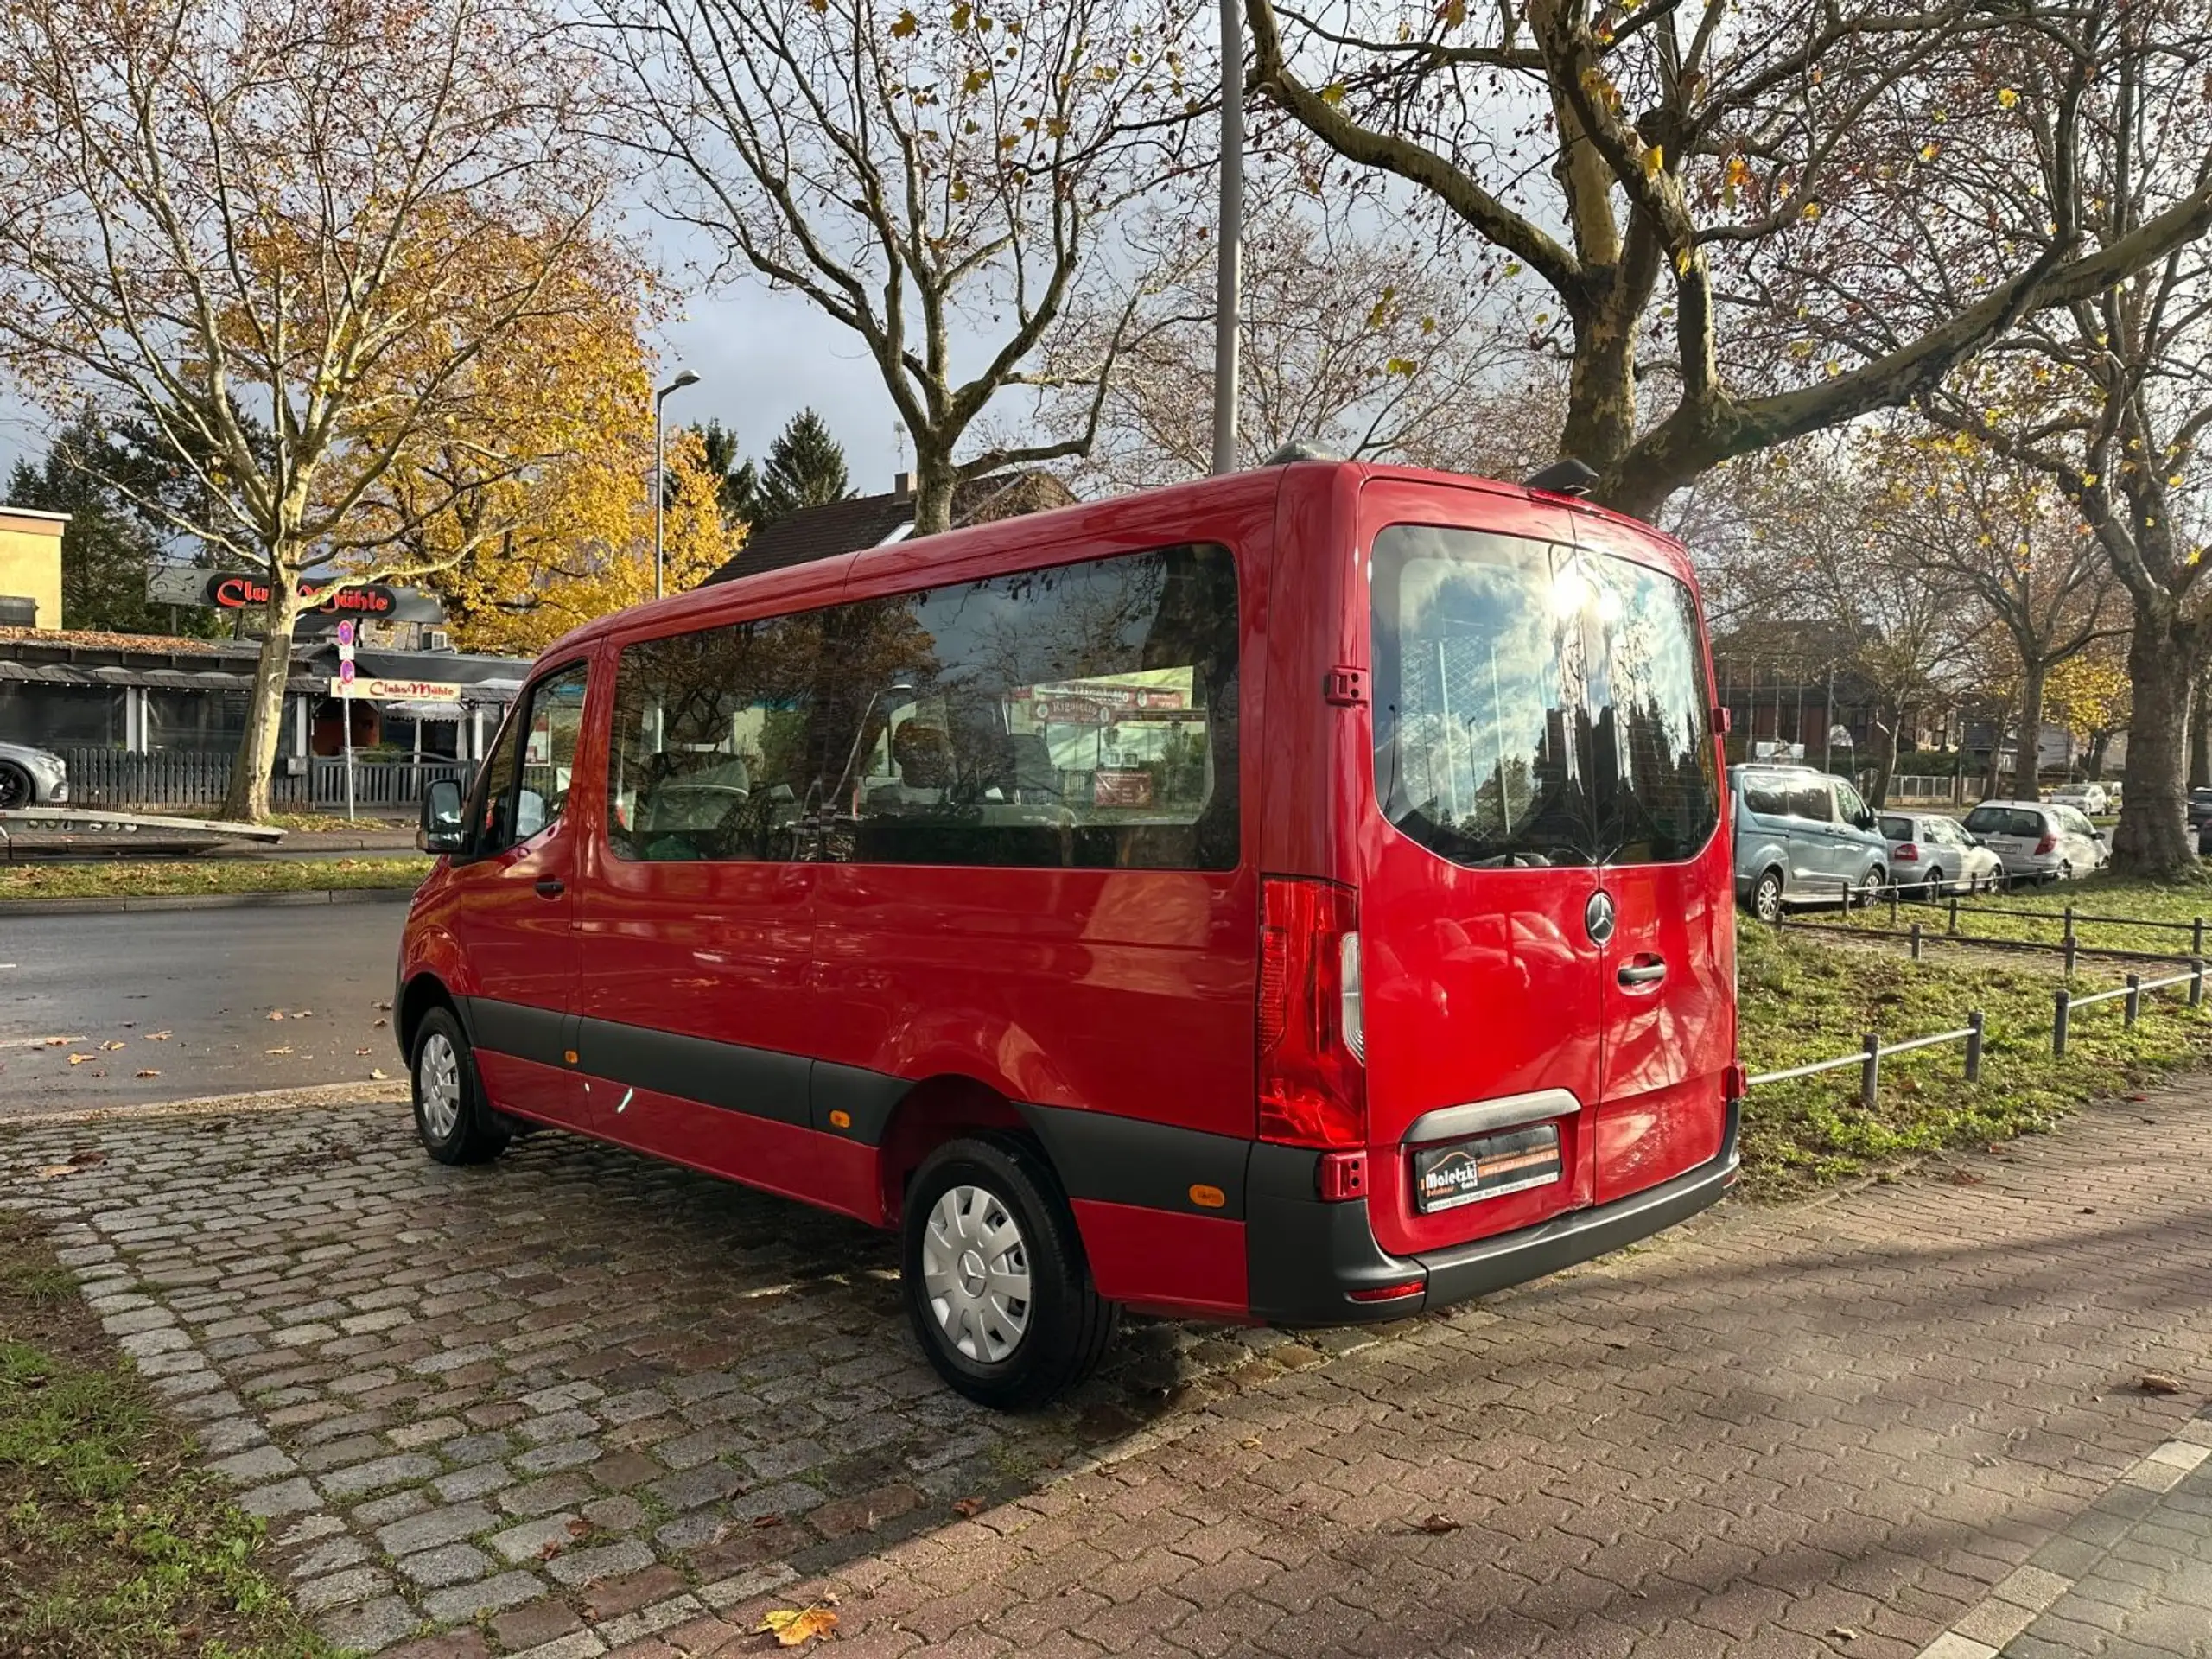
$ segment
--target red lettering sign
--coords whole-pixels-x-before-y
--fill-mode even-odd
[[[302,597],[313,601],[312,609],[377,616],[389,614],[396,608],[397,596],[391,588],[380,583],[334,588],[328,582],[302,582],[299,588]],[[243,608],[267,605],[272,590],[265,579],[250,575],[227,575],[210,577],[206,591],[208,602],[221,608]]]

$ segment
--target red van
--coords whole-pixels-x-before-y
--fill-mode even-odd
[[[1736,1179],[1738,1109],[1731,864],[1707,651],[1683,550],[1649,528],[1561,495],[1400,468],[1302,461],[840,556],[677,595],[580,629],[543,655],[463,804],[449,785],[425,803],[423,844],[444,855],[415,899],[402,944],[396,1020],[425,1147],[448,1163],[493,1156],[520,1127],[556,1125],[902,1231],[906,1295],[921,1346],[954,1389],[995,1406],[1041,1401],[1091,1370],[1125,1307],[1203,1319],[1315,1326],[1401,1318],[1522,1281],[1640,1238],[1711,1205]]]

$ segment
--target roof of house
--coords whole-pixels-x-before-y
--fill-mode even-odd
[[[896,537],[914,523],[914,495],[909,488],[857,497],[794,512],[748,536],[741,551],[707,578],[704,586],[880,545]],[[1073,504],[1077,499],[1064,482],[1047,472],[1032,471],[965,480],[955,487],[952,516],[954,526],[963,527]]]

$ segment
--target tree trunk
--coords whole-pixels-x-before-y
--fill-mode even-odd
[[[295,583],[272,577],[266,628],[251,692],[246,722],[233,765],[227,792],[219,815],[222,819],[253,823],[266,819],[270,807],[270,780],[281,734],[284,696],[290,667],[290,652],[298,612]]]
[[[2127,661],[2133,697],[2121,813],[2113,840],[2113,868],[2128,874],[2164,878],[2179,874],[2195,864],[2195,847],[2186,826],[2187,710],[2197,667],[2195,631],[2177,626],[2171,619],[2146,616],[2139,604]]]
[[[1897,765],[1904,718],[1901,711],[1894,713],[1885,727],[1877,721],[1877,730],[1886,734],[1877,744],[1875,751],[1876,771],[1872,782],[1871,804],[1878,810],[1886,804],[1887,791],[1893,779]]]
[[[1982,781],[1981,799],[1999,798],[2003,765],[2001,756],[2007,710],[1999,707],[1993,709],[1991,718],[1991,747]]]
[[[2039,661],[2031,661],[2024,665],[2019,736],[2016,739],[2013,778],[2013,798],[2024,800],[2040,800],[2040,737],[2047,670]]]
[[[926,448],[917,434],[917,453],[914,537],[940,533],[952,528],[952,513],[957,473],[949,454]]]

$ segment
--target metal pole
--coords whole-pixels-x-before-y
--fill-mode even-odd
[[[663,520],[664,490],[664,455],[663,438],[663,407],[665,393],[657,393],[653,402],[654,416],[653,428],[655,459],[652,474],[654,598],[660,599],[664,594],[663,558]]]
[[[1880,1046],[1878,1033],[1870,1033],[1864,1037],[1865,1057],[1862,1065],[1861,1106],[1867,1109],[1872,1109],[1876,1104],[1880,1061]]]
[[[1212,470],[1217,476],[1236,471],[1237,457],[1241,257],[1244,151],[1243,0],[1218,0],[1222,60],[1218,219],[1217,229],[1217,308]]]
[[[1919,961],[1922,957],[1922,924],[1916,920],[1910,924],[1910,953],[1911,960]]]
[[[2204,919],[2201,915],[2193,918],[2191,952],[2192,957],[2200,957],[2203,955]]]
[[[2066,1052],[2070,1002],[2070,992],[2062,986],[2054,992],[2053,1058],[2063,1058]]]
[[[2139,1016],[2141,992],[2139,974],[2131,973],[2125,976],[2127,995],[2124,1000],[2124,1025],[2133,1027]]]
[[[1834,689],[1834,671],[1832,663],[1828,669],[1824,714],[1824,772],[1833,772]]]
[[[346,817],[350,823],[355,818],[353,751],[351,736],[353,720],[351,687],[340,688],[348,694],[340,697],[341,717],[344,747],[344,769]]]
[[[1986,1022],[1981,1010],[1970,1011],[1968,1018],[1969,1031],[1966,1048],[1965,1075],[1967,1082],[1979,1082],[1981,1065]]]
[[[2192,1007],[2201,1006],[2203,999],[2204,982],[2204,961],[2200,956],[2190,958],[2190,982],[2188,1000]]]
[[[2064,939],[2063,961],[2064,976],[2070,979],[2075,969],[2077,946],[2075,939],[2069,931]]]

